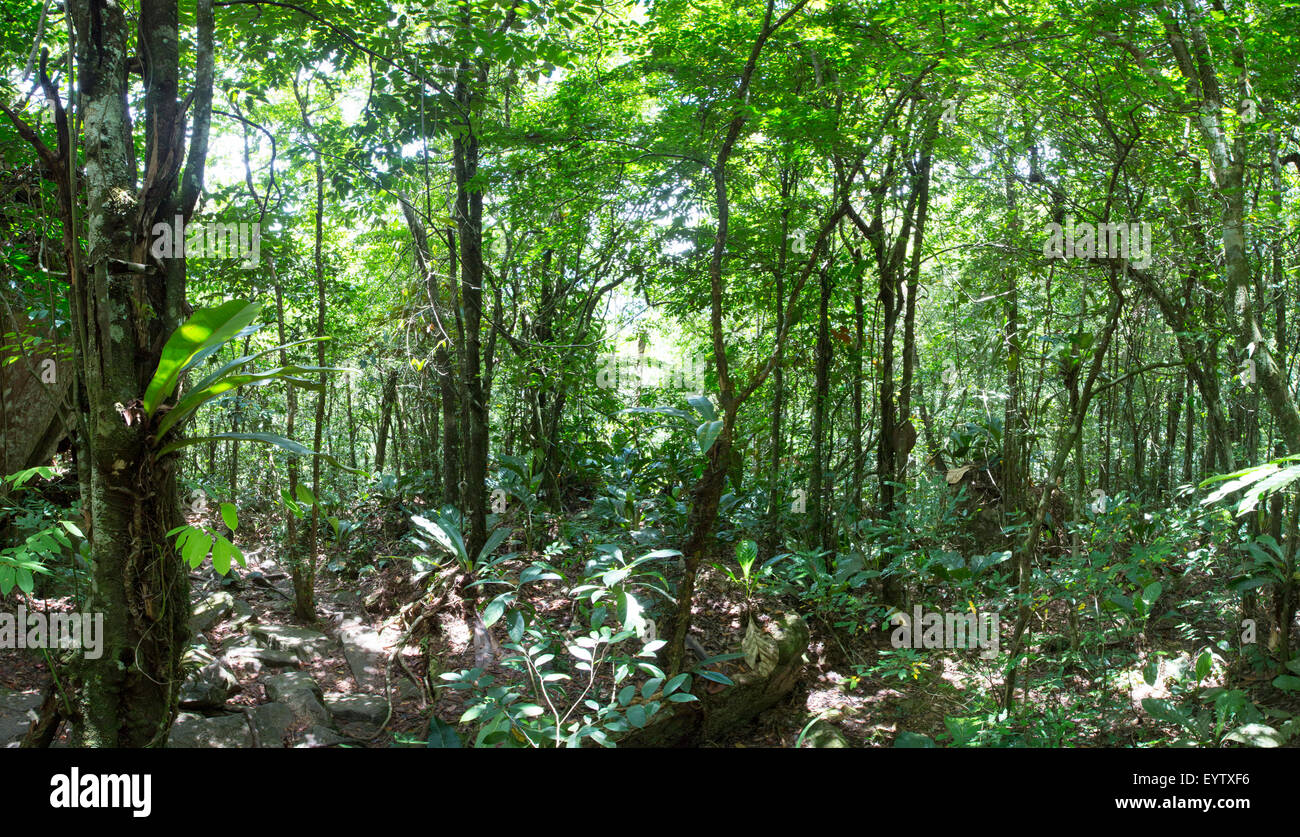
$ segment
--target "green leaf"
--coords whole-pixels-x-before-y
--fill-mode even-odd
[[[164,346],[158,366],[145,392],[143,404],[147,416],[152,417],[161,405],[174,391],[181,375],[190,368],[205,359],[254,321],[261,307],[261,303],[250,303],[240,300],[232,300],[219,306],[199,309],[171,335]]]
[[[697,440],[701,449],[701,453],[706,454],[715,442],[723,427],[723,422],[719,421],[708,421],[698,426],[696,432]]]
[[[928,735],[904,731],[899,733],[895,740],[894,745],[895,748],[935,748],[936,744]]]
[[[728,686],[735,686],[734,681],[725,675],[715,671],[705,669],[697,672],[700,677],[715,682]]]
[[[1261,748],[1274,748],[1282,746],[1286,739],[1275,729],[1266,725],[1254,723],[1249,723],[1235,730],[1224,738],[1225,741],[1231,741]]]
[[[332,340],[330,336],[318,336],[293,341],[234,359],[220,366],[203,379],[193,385],[193,391],[202,390],[239,368],[253,361],[266,355],[279,352],[309,343]]]
[[[430,719],[427,741],[427,748],[461,748],[462,744],[454,728],[435,716]]]
[[[716,410],[712,402],[708,397],[701,395],[692,395],[686,399],[706,420],[711,422],[717,420]]]
[[[686,684],[690,676],[688,673],[683,673],[674,677],[667,682],[664,687],[664,695],[670,696],[685,684]],[[689,688],[689,683],[686,687]]]
[[[489,535],[484,545],[481,549],[476,559],[476,565],[480,564],[495,551],[506,538],[511,534],[512,530],[505,527],[498,527]]]
[[[213,539],[206,533],[193,527],[188,527],[188,537],[183,532],[181,538],[185,539],[182,549],[182,557],[191,568],[197,568],[207,555],[213,543]]]
[[[1289,675],[1280,675],[1271,682],[1273,686],[1283,691],[1296,691],[1300,690],[1300,677]]]
[[[225,525],[233,532],[238,528],[238,522],[237,509],[232,503],[220,503],[220,512]]]
[[[412,522],[424,533],[432,537],[438,545],[451,554],[463,565],[468,565],[468,558],[465,546],[460,533],[454,525],[441,519],[431,520],[420,515],[416,515],[411,518]]]
[[[246,386],[262,386],[283,381],[311,391],[320,391],[323,385],[318,381],[300,375],[326,372],[343,372],[349,370],[331,367],[288,366],[266,371],[226,376],[201,389],[194,389],[187,392],[159,423],[157,434],[160,438],[177,424],[187,418],[206,403],[229,391]]]
[[[1203,680],[1210,674],[1212,667],[1212,656],[1207,650],[1199,656],[1196,663],[1195,674],[1197,681]]]
[[[1181,727],[1190,731],[1194,731],[1194,726],[1191,718],[1182,710],[1167,700],[1151,698],[1143,698],[1142,705],[1147,714],[1159,721]]]
[[[749,576],[750,570],[758,555],[758,545],[752,540],[745,540],[737,543],[735,549],[736,558],[746,578]]]
[[[493,599],[484,609],[482,617],[485,627],[489,627],[499,620],[504,613],[506,605],[513,597],[513,593],[506,592]]]
[[[222,536],[218,536],[212,549],[212,557],[213,565],[219,574],[224,576],[229,572],[236,550],[232,543]]]

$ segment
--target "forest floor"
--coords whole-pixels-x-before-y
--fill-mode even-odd
[[[417,584],[410,562],[396,561],[357,580],[322,570],[317,577],[318,620],[307,626],[294,620],[288,571],[272,556],[269,535],[261,548],[248,553],[248,566],[221,577],[208,566],[192,573],[195,639],[187,654],[189,678],[182,694],[182,708],[169,747],[335,746],[372,747],[423,745],[431,712],[454,727],[465,710],[466,691],[430,688],[442,682],[437,675],[480,666],[502,678],[518,677],[499,664],[504,622],[484,630],[474,603],[461,601],[453,567]],[[1196,644],[1181,638],[1171,625],[1153,624],[1136,659],[1093,678],[1072,670],[1030,670],[1022,675],[1030,703],[1049,721],[1026,740],[1003,721],[990,697],[1001,690],[999,665],[978,659],[978,652],[926,652],[924,656],[891,658],[888,631],[833,627],[813,615],[807,663],[796,686],[784,699],[750,723],[700,745],[716,747],[793,747],[811,721],[820,717],[844,736],[838,746],[892,746],[905,731],[952,742],[963,728],[999,727],[1002,736],[971,741],[999,746],[1018,741],[1036,746],[1130,746],[1152,738],[1154,721],[1141,710],[1143,697],[1168,698],[1170,674],[1191,664]],[[0,747],[16,746],[50,676],[44,658],[28,650],[0,650]],[[707,567],[699,577],[693,633],[709,655],[738,650],[744,612],[732,583]],[[572,616],[574,603],[565,594],[577,578],[529,585],[532,606],[564,625]],[[1269,689],[1266,678],[1219,664],[1202,686],[1222,685],[1230,680],[1256,695]],[[758,598],[758,611],[797,610],[797,601]],[[68,610],[72,599],[27,600],[28,609]],[[1149,685],[1140,674],[1147,660],[1159,660],[1159,675]],[[700,679],[698,688],[724,688]],[[610,684],[597,681],[595,691],[602,694]],[[576,704],[582,696],[575,691],[566,696]],[[66,728],[57,746],[68,746]]]

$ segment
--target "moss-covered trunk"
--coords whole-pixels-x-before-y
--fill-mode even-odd
[[[75,122],[58,107],[60,186],[76,350],[85,435],[83,497],[90,521],[91,586],[84,608],[104,615],[103,655],[78,663],[72,722],[74,745],[136,747],[164,745],[177,706],[181,653],[188,636],[189,574],[165,534],[180,521],[174,460],[158,460],[152,421],[146,418],[140,400],[157,366],[164,342],[185,316],[185,261],[151,257],[151,233],[156,223],[190,215],[200,190],[210,108],[212,14],[210,0],[199,0],[199,52],[191,149],[183,171],[187,119],[179,98],[178,6],[175,0],[141,0],[138,45],[129,38],[135,27],[116,0],[76,0],[70,3],[84,134],[84,184],[77,176]],[[140,178],[128,100],[131,62],[139,55],[147,56],[140,72],[151,80],[144,99],[145,168]],[[78,215],[83,184],[86,211],[83,225]],[[45,95],[58,103],[58,91],[47,82]],[[77,232],[84,233],[86,252],[77,245]]]

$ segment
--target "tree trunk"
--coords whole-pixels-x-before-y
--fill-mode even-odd
[[[124,267],[148,261],[153,225],[191,214],[201,186],[212,86],[212,14],[209,0],[199,0],[193,139],[184,161],[185,116],[179,101],[178,9],[175,2],[142,0],[139,50],[151,83],[144,100],[147,169],[140,189],[128,101],[128,65],[138,52],[129,41],[132,28],[120,6],[101,0],[73,0],[69,4],[73,27],[85,141],[86,253],[83,260],[78,241],[79,191],[71,120],[42,66],[42,85],[54,109],[59,151],[52,151],[13,114],[8,114],[50,169],[59,188],[75,341],[75,363],[84,397],[84,503],[90,519],[92,578],[86,608],[104,613],[103,654],[96,660],[83,659],[75,678],[73,744],[80,746],[135,747],[164,745],[177,706],[181,653],[188,635],[189,575],[165,533],[180,521],[176,492],[176,456],[159,459],[154,452],[154,422],[145,418],[140,399],[158,364],[164,342],[185,316],[185,260],[150,261],[143,272]]]

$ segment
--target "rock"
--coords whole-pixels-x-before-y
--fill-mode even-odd
[[[253,724],[257,731],[258,743],[259,748],[284,748],[286,736],[290,734],[295,724],[295,715],[292,708],[283,703],[268,703],[254,707],[249,714]]]
[[[220,709],[228,699],[240,690],[238,679],[219,662],[214,660],[192,674],[181,687],[180,704],[181,708],[204,709]]]
[[[303,732],[298,742],[294,744],[294,748],[316,748],[334,746],[347,740],[337,732],[326,727],[318,726],[313,726]]]
[[[232,629],[237,630],[241,628],[247,623],[257,621],[257,617],[251,606],[246,602],[240,599],[234,599],[232,607],[232,618],[230,625]]]
[[[396,682],[391,684],[392,695],[394,702],[399,702],[411,700],[424,700],[424,695],[421,689],[409,679],[405,677],[399,677]]]
[[[363,722],[376,726],[384,723],[389,713],[388,703],[384,698],[365,695],[351,695],[331,694],[326,697],[325,706],[333,717],[342,721],[350,721]]]
[[[222,663],[231,669],[255,675],[261,672],[263,668],[296,668],[300,662],[297,656],[287,651],[250,646],[237,646],[224,652],[221,659]]]
[[[809,729],[804,737],[803,747],[828,749],[837,748],[851,748],[850,743],[838,727],[823,719],[819,719]]]
[[[189,624],[192,632],[196,634],[209,630],[221,621],[224,617],[230,613],[235,601],[229,592],[218,591],[205,598],[194,606]]]
[[[195,714],[182,713],[177,719],[172,729],[166,747],[171,748],[248,748],[252,746],[252,735],[245,716],[241,714],[217,716],[210,718]]]
[[[390,647],[401,638],[395,628],[386,628],[378,632],[356,619],[348,619],[339,627],[339,634],[346,660],[360,690],[377,693],[384,691],[385,685],[384,669],[387,663]]]
[[[333,722],[328,712],[313,693],[300,689],[285,696],[284,700],[263,704],[250,710],[250,717],[258,735],[259,747],[264,748],[280,748],[288,746],[300,746],[294,742],[301,741],[305,731],[317,730],[333,732]],[[321,734],[317,737],[323,740],[325,736]]]
[[[224,652],[239,648],[263,648],[266,646],[256,638],[247,634],[231,635],[222,643],[221,647]]]
[[[315,658],[330,654],[335,648],[335,641],[323,633],[309,629],[282,625],[255,625],[250,629],[250,634],[264,643],[266,647],[293,652],[304,662],[308,662]]]
[[[182,654],[182,666],[188,666],[192,669],[202,668],[215,660],[206,640],[198,640],[191,643]]]
[[[336,604],[342,607],[355,609],[363,606],[363,597],[359,591],[355,590],[339,590],[331,595],[331,600]]]
[[[328,711],[321,702],[317,695],[307,691],[294,691],[284,696],[281,703],[287,707],[293,715],[295,727],[300,728],[317,725],[326,726],[333,726],[333,721]]]
[[[36,718],[36,713],[42,702],[42,695],[40,690],[17,692],[0,689],[0,748],[17,748],[26,734],[31,724]]]
[[[269,677],[262,681],[266,689],[268,699],[273,702],[283,701],[290,695],[300,692],[306,692],[314,696],[318,702],[323,701],[323,690],[307,672],[294,671],[283,673]]]

